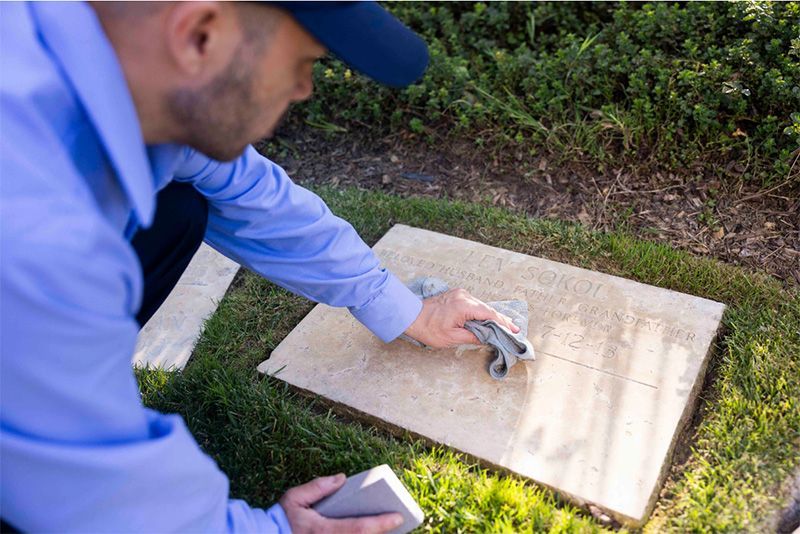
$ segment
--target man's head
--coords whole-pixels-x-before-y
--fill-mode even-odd
[[[385,69],[381,61],[387,43],[371,46],[391,36],[392,24],[386,25],[387,14],[374,4],[354,3],[286,4],[281,7],[266,3],[192,2],[159,3],[98,3],[93,6],[120,60],[134,100],[146,143],[176,142],[189,145],[216,159],[229,160],[238,156],[247,145],[272,134],[290,104],[309,98],[313,90],[312,71],[314,62],[326,52],[317,35],[331,43],[333,51],[367,74]],[[399,71],[408,70],[403,54],[416,58],[416,75],[400,72],[405,77],[420,75],[418,52],[409,47],[409,38],[401,33],[393,54],[396,64],[401,56]],[[337,28],[337,15],[340,21],[353,21],[353,28]],[[412,81],[393,83],[395,77],[390,74],[388,83],[398,85]],[[428,59],[425,51],[422,71]],[[383,62],[392,65],[391,58]]]
[[[172,117],[183,126],[185,136],[181,141],[216,159],[229,160],[239,155],[248,144],[271,135],[290,104],[310,98],[313,88],[312,71],[313,63],[325,53],[325,49],[287,14],[278,8],[255,4],[237,4],[228,3],[221,5],[223,11],[234,10],[235,38],[224,55],[230,57],[226,65],[220,63],[211,79],[197,86],[177,87],[167,94],[167,108]],[[202,43],[196,37],[177,38],[177,57],[182,53],[189,64],[200,60]],[[214,32],[212,28],[203,29],[204,21],[197,19],[197,32]]]
[[[216,159],[229,160],[239,155],[248,144],[271,134],[290,104],[308,98],[312,91],[312,69],[314,61],[325,53],[325,49],[286,12],[272,6],[253,3],[203,2],[178,2],[158,4],[101,4],[94,6],[119,56],[142,123],[146,143],[175,142],[189,145]]]

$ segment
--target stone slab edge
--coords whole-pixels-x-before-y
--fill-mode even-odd
[[[648,500],[644,516],[640,519],[630,518],[609,510],[603,510],[622,523],[637,528],[642,527],[652,513],[671,469],[674,456],[678,444],[682,439],[690,437],[686,434],[690,429],[691,423],[699,403],[699,395],[704,385],[708,366],[716,344],[719,339],[722,324],[721,320],[712,339],[696,376],[682,414],[677,425],[666,453],[656,483]]]

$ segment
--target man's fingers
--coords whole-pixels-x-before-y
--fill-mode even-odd
[[[450,345],[462,345],[466,344],[475,345],[479,345],[481,344],[477,337],[472,333],[464,328],[457,328],[452,331],[450,338]]]
[[[515,325],[511,319],[505,315],[499,312],[490,306],[478,300],[473,298],[473,302],[469,311],[469,315],[473,319],[482,321],[483,320],[490,320],[494,321],[515,333],[519,332],[519,327]]]
[[[521,329],[515,325],[512,320],[471,295],[464,289],[456,288],[434,297],[424,300],[422,310],[416,320],[407,329],[405,333],[412,338],[430,347],[439,348],[450,347],[461,344],[479,344],[477,338],[463,327],[466,321],[475,320],[482,321],[489,320],[494,321],[503,327],[514,333],[518,333]]]
[[[503,314],[498,312],[496,321],[514,333],[519,333],[520,329],[509,317]]]
[[[323,532],[347,534],[354,533],[383,533],[388,532],[400,526],[403,522],[403,516],[397,513],[390,513],[372,516],[353,518],[333,519],[324,517],[309,506],[340,489],[346,480],[345,474],[338,475],[317,478],[305,484],[289,489],[279,501],[282,506],[293,530],[297,532]]]
[[[332,532],[344,534],[375,533],[384,533],[399,527],[403,522],[403,517],[398,513],[388,513],[379,515],[356,518],[332,519],[326,521],[333,526]]]
[[[341,473],[333,476],[320,477],[304,484],[293,488],[287,491],[282,500],[286,500],[296,505],[307,507],[338,490],[344,483],[346,479],[345,475]]]

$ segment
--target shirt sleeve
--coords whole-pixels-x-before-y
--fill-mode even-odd
[[[178,415],[163,415],[143,407],[130,363],[138,328],[133,317],[138,308],[142,282],[138,261],[128,242],[98,214],[91,192],[70,169],[70,161],[57,153],[36,153],[37,147],[56,146],[44,135],[31,136],[29,153],[8,148],[5,128],[0,161],[0,290],[0,508],[4,520],[24,531],[141,532],[192,531],[237,531],[288,532],[289,525],[279,505],[265,511],[228,498],[228,480],[207,455],[202,452]],[[42,162],[50,162],[62,172],[41,172]],[[27,135],[24,128],[12,129],[16,141]]]
[[[392,274],[381,266],[375,254],[361,239],[349,223],[334,215],[317,195],[293,183],[282,168],[259,154],[254,148],[249,147],[239,159],[228,163],[217,162],[187,148],[187,158],[176,173],[176,179],[191,182],[208,199],[210,213],[206,241],[217,250],[290,291],[332,306],[347,307],[354,316],[377,336],[387,342],[402,334],[416,319],[422,307],[421,301]]]

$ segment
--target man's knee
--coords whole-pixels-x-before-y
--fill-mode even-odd
[[[206,231],[208,219],[208,201],[192,185],[174,182],[158,193],[156,211],[152,227],[139,231],[132,240],[132,244],[139,258],[144,278],[144,289],[141,309],[137,316],[138,324],[143,325],[161,305],[177,282],[202,242]]]

